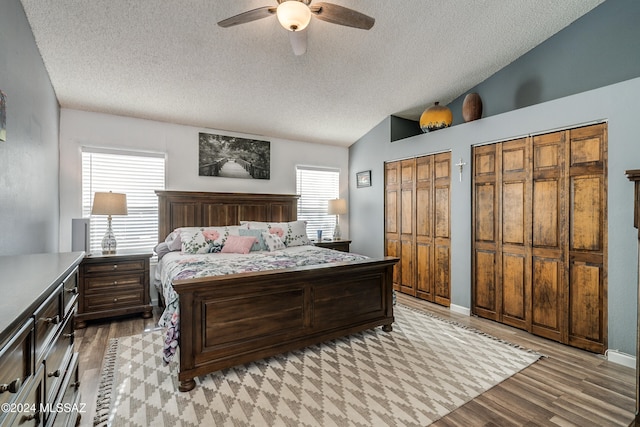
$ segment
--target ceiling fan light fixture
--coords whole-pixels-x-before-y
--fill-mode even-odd
[[[276,14],[281,25],[286,29],[290,31],[301,31],[307,27],[311,19],[311,9],[305,4],[297,0],[287,0],[278,5]]]

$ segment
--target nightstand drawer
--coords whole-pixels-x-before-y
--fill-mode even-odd
[[[144,274],[129,274],[125,275],[121,274],[116,275],[87,277],[85,280],[84,285],[84,291],[87,294],[104,291],[114,292],[121,288],[126,288],[136,286],[140,286],[145,283]]]
[[[124,307],[141,305],[145,304],[144,293],[142,289],[132,289],[134,290],[126,291],[112,292],[108,294],[98,294],[85,296],[85,306],[88,311],[110,310]]]
[[[105,259],[101,259],[100,262],[94,263],[88,262],[83,265],[85,275],[86,274],[90,274],[111,273],[131,271],[139,271],[145,269],[145,260],[119,261],[115,260],[112,262],[105,261]]]

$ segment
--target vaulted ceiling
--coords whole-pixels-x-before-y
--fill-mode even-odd
[[[274,16],[229,28],[220,28],[216,22],[250,9],[277,4],[275,0],[55,0],[21,0],[61,107],[105,113],[262,136],[349,146],[390,114],[417,120],[423,110],[437,100],[445,105],[594,8],[604,0],[418,0],[384,1],[331,0],[375,18],[375,25],[368,32],[313,19],[308,28],[308,47],[305,55],[293,55],[287,32]]]

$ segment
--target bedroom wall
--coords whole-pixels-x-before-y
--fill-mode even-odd
[[[58,251],[58,133],[59,106],[29,25],[19,0],[3,0],[0,15],[0,89],[6,94],[7,116],[7,141],[0,143],[0,227],[3,231],[0,241],[0,255],[10,255]]]
[[[333,167],[340,169],[340,197],[348,198],[348,148],[228,132],[132,118],[67,109],[61,109],[60,121],[60,251],[71,250],[71,219],[81,217],[81,147],[86,146],[166,153],[166,190],[296,194],[296,165]],[[271,141],[271,180],[240,179],[198,176],[198,132],[204,132]],[[344,236],[349,236],[349,224],[345,215],[340,221]]]
[[[449,105],[454,113],[454,127],[390,143],[390,118],[384,120],[350,148],[350,173],[368,169],[372,170],[373,187],[357,189],[352,183],[350,194],[351,215],[357,215],[358,221],[352,220],[351,238],[353,250],[376,256],[383,255],[384,229],[383,165],[385,161],[450,150],[455,164],[460,159],[467,163],[463,175],[463,181],[459,183],[457,167],[453,171],[451,208],[452,214],[452,309],[467,312],[471,305],[471,201],[470,158],[472,146],[604,120],[609,122],[608,221],[609,252],[608,261],[608,330],[609,348],[635,355],[637,299],[637,263],[636,232],[632,224],[632,186],[624,174],[624,170],[640,168],[637,129],[633,117],[640,107],[640,25],[640,3],[635,0],[608,0],[588,14],[468,92],[478,92],[483,100],[484,112],[482,120],[462,124],[460,111],[464,94]]]
[[[385,120],[350,148],[350,169],[352,175],[361,170],[372,169],[372,187],[357,189],[354,182],[350,186],[351,226],[352,251],[374,256],[382,256],[384,252],[384,213],[383,170],[385,161],[451,150],[454,163],[461,159],[468,164],[464,169],[462,183],[458,179],[458,169],[453,170],[451,186],[451,276],[452,308],[461,311],[471,308],[471,186],[470,167],[472,146],[515,138],[604,120],[608,121],[608,246],[608,328],[609,348],[616,349],[628,354],[635,354],[637,275],[637,232],[633,227],[633,185],[625,177],[625,170],[640,168],[636,111],[640,111],[640,77],[628,81],[449,128],[391,143],[389,139],[389,120]]]

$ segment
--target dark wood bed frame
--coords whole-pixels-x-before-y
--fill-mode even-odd
[[[393,322],[392,285],[393,268],[398,258],[386,257],[381,259],[368,259],[363,261],[339,263],[175,281],[174,287],[179,296],[180,314],[180,363],[178,379],[180,391],[189,391],[195,387],[195,377],[230,367],[311,345],[382,325],[384,331],[391,331]],[[287,195],[157,191],[159,199],[159,242],[176,228],[190,226],[214,226],[239,224],[239,220],[283,222],[297,220],[297,195]]]

